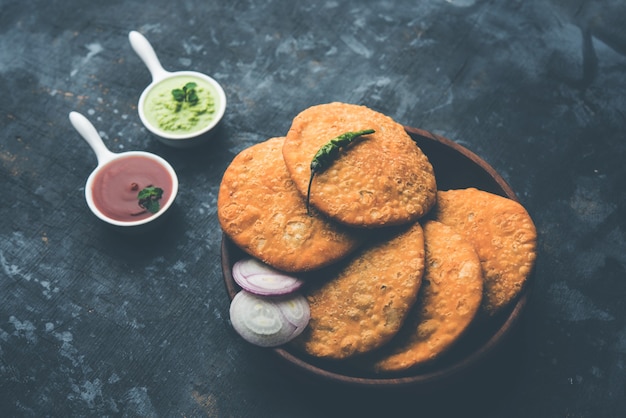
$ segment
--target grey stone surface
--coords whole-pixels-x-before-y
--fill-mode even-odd
[[[574,1],[512,0],[338,1],[98,1],[0,0],[0,347],[0,415],[21,417],[62,416],[152,416],[271,417],[376,416],[614,417],[626,416],[626,53],[626,5],[620,0]],[[286,377],[266,353],[241,341],[228,322],[228,301],[221,277],[216,201],[222,173],[237,152],[264,139],[285,134],[293,117],[307,106],[332,101],[364,104],[389,115],[401,123],[430,130],[459,142],[482,157],[505,177],[535,220],[539,234],[539,251],[533,295],[521,335],[497,378],[487,373],[482,381],[454,392],[426,396],[312,388]],[[76,109],[92,121],[112,151],[145,150],[164,156],[179,173],[180,194],[170,219],[156,234],[128,238],[108,229],[90,213],[83,198],[85,181],[97,163],[94,154],[69,124],[68,113]],[[151,41],[165,69],[207,72],[224,86],[229,104],[220,134],[212,143],[192,151],[171,149],[157,142],[139,121],[135,106],[151,75],[127,43],[129,30],[139,30]]]

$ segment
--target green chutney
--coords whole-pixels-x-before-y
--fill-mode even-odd
[[[174,134],[187,134],[200,131],[213,121],[217,107],[218,96],[213,86],[204,79],[190,75],[181,75],[168,78],[156,84],[147,94],[144,104],[144,114],[150,124],[166,132]],[[171,91],[175,89],[181,89],[189,82],[197,83],[195,89],[198,99],[197,103],[181,102],[176,101]]]

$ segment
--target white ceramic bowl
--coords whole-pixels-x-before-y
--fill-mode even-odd
[[[69,117],[72,124],[90,146],[96,155],[98,164],[88,178],[85,187],[85,196],[88,207],[101,220],[113,226],[126,232],[139,232],[153,227],[168,211],[174,202],[178,192],[179,183],[176,172],[168,162],[159,156],[151,153],[140,151],[132,151],[120,153],[114,153],[108,150],[94,127],[81,113],[71,112]],[[160,208],[157,212],[146,218],[130,221],[123,221],[110,217],[99,208],[94,199],[94,182],[100,173],[112,163],[128,158],[141,157],[152,160],[162,167],[171,179],[171,189],[168,200],[160,202]]]
[[[199,145],[212,138],[225,113],[227,101],[225,93],[221,85],[210,76],[196,71],[185,71],[169,72],[163,68],[153,48],[146,38],[138,32],[132,30],[129,34],[129,40],[133,49],[146,65],[152,76],[152,82],[143,90],[138,103],[138,111],[141,123],[163,143],[170,146],[180,148],[187,148]],[[167,131],[152,123],[146,113],[146,99],[152,90],[157,88],[160,84],[177,77],[195,79],[207,83],[215,101],[215,108],[212,119],[200,129],[182,133]]]

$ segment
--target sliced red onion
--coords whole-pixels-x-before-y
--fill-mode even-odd
[[[254,258],[248,258],[237,261],[233,266],[232,271],[233,280],[242,288],[252,293],[260,295],[282,295],[291,293],[300,288],[304,284],[301,279],[283,273]]]
[[[230,317],[233,327],[240,336],[250,343],[264,347],[273,347],[281,345],[298,336],[306,327],[310,318],[310,312],[308,303],[305,297],[299,294],[294,294],[282,297],[265,297],[243,290],[235,295],[230,306]]]

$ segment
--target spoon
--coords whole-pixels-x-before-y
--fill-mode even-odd
[[[102,220],[112,225],[123,227],[134,227],[147,224],[162,216],[171,206],[177,194],[178,188],[178,179],[174,170],[170,164],[162,158],[152,153],[140,151],[130,151],[119,153],[114,153],[107,148],[96,129],[87,118],[78,112],[72,111],[69,115],[70,122],[76,130],[88,144],[95,153],[97,160],[97,166],[88,177],[85,188],[85,196],[88,206],[95,215]],[[114,162],[129,158],[136,158],[138,157],[148,159],[157,164],[160,170],[165,172],[171,179],[171,191],[167,200],[161,204],[159,211],[146,218],[135,220],[120,220],[106,214],[99,207],[94,196],[94,183],[99,174],[110,168],[110,164]]]
[[[154,49],[147,39],[140,33],[132,30],[129,34],[129,41],[133,49],[149,70],[153,81],[143,90],[138,103],[138,110],[141,121],[147,129],[157,136],[159,140],[167,145],[182,148],[200,144],[210,137],[209,133],[218,125],[224,115],[226,107],[226,97],[223,89],[219,83],[208,75],[194,71],[181,71],[171,72],[164,69],[157,56]],[[188,131],[170,130],[159,127],[155,117],[150,112],[146,105],[146,101],[156,87],[164,88],[167,83],[167,94],[173,88],[179,88],[189,81],[205,86],[209,91],[214,100],[214,111],[212,119],[206,122],[200,129],[196,127]]]

